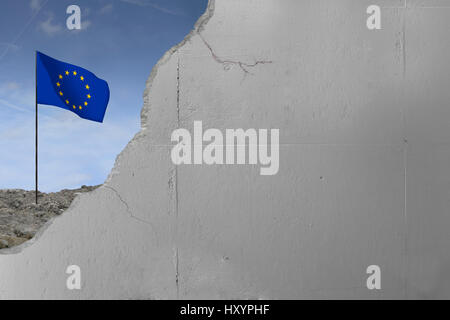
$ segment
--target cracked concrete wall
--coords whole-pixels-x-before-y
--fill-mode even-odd
[[[0,255],[0,298],[134,298],[138,299],[203,298],[450,298],[450,284],[445,275],[449,262],[447,250],[450,240],[448,231],[449,142],[449,64],[445,56],[450,43],[444,32],[449,25],[445,10],[421,10],[422,1],[411,1],[408,9],[382,9],[382,31],[369,31],[366,27],[366,9],[373,1],[347,0],[211,0],[208,10],[185,41],[168,52],[154,69],[147,84],[142,113],[142,129],[119,156],[105,185],[93,192],[79,196],[68,211],[53,221],[30,243]],[[192,129],[194,120],[202,120],[204,128],[280,128],[280,172],[274,176],[260,176],[257,166],[173,166],[170,157],[172,131],[180,127]],[[80,265],[82,274],[82,290],[67,291],[65,269],[72,264]],[[380,265],[382,291],[366,289],[366,267],[373,264]],[[379,5],[394,6],[402,3],[382,0]]]

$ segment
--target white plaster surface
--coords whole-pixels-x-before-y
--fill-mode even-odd
[[[265,298],[269,299],[330,298],[450,298],[450,283],[446,274],[450,264],[449,245],[450,143],[450,65],[448,61],[450,9],[420,8],[424,1],[409,1],[407,9],[402,9],[403,1],[326,0],[212,0],[208,10],[184,42],[167,53],[154,69],[147,85],[142,113],[142,129],[119,156],[105,185],[93,192],[79,196],[68,211],[50,223],[30,244],[0,254],[0,298],[108,299],[112,298],[137,299]],[[204,128],[280,128],[280,170],[276,176],[259,176],[259,166],[173,166],[170,157],[172,131],[180,126],[192,130],[194,120],[202,120]],[[382,30],[370,31],[366,28],[366,7],[374,3],[391,8],[382,8]],[[82,290],[66,289],[66,267],[73,264],[80,265],[82,273]],[[373,264],[381,266],[381,290],[368,290],[366,286],[366,267]],[[429,1],[438,7],[444,3]]]

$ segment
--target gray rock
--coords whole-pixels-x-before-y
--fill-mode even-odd
[[[0,249],[11,247],[22,243],[34,237],[37,231],[50,219],[63,213],[70,205],[77,194],[89,192],[97,188],[98,186],[89,187],[83,185],[80,189],[72,190],[63,190],[59,192],[51,193],[38,193],[38,205],[35,204],[35,192],[16,189],[0,190]]]
[[[4,240],[5,239],[0,239],[0,249],[8,248],[9,246],[9,245],[8,241]]]

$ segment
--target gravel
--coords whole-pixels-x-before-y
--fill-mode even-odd
[[[14,247],[34,237],[37,231],[50,219],[63,213],[70,205],[77,194],[81,193],[90,192],[100,186],[82,186],[81,188],[73,190],[64,190],[54,193],[38,193],[38,205],[35,204],[35,192],[16,189],[0,190],[0,249]]]

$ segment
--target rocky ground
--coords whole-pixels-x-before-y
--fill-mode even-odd
[[[83,186],[79,189],[71,190],[63,190],[59,192],[46,194],[39,192],[38,197],[38,205],[35,204],[35,192],[16,189],[4,190],[0,190],[0,249],[12,247],[20,244],[32,238],[41,227],[50,219],[63,213],[70,205],[78,193],[88,192],[97,188],[98,186],[91,187]]]

